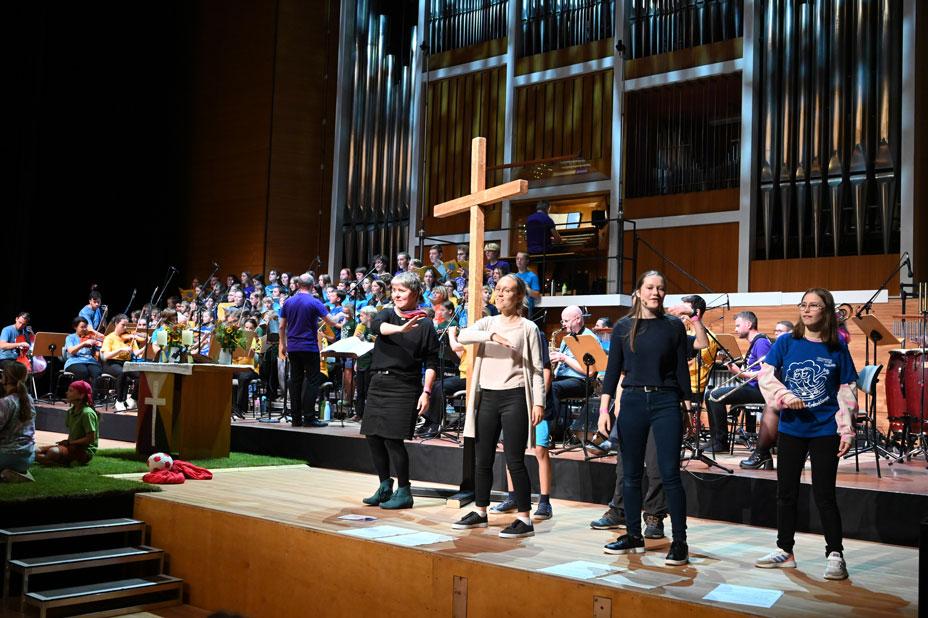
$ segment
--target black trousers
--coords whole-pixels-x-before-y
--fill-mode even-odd
[[[443,411],[447,404],[446,397],[452,395],[456,392],[464,389],[466,384],[464,380],[458,376],[447,376],[440,380],[436,380],[432,388],[429,409],[424,416],[428,424],[438,425],[441,420]]]
[[[355,374],[355,384],[357,392],[357,397],[355,401],[355,413],[359,418],[363,418],[370,383],[373,372],[369,370],[357,370]]]
[[[75,381],[80,380],[88,381],[92,388],[95,388],[97,379],[102,374],[102,369],[100,365],[96,363],[75,363],[65,370],[75,375]]]
[[[570,425],[570,420],[566,416],[566,408],[562,405],[561,400],[568,398],[584,398],[586,394],[586,381],[584,378],[568,377],[560,377],[553,380],[549,391],[550,395],[547,400],[545,415],[545,420],[551,420],[556,419],[559,425],[561,425],[565,428]]]
[[[123,368],[124,361],[108,361],[103,365],[102,372],[113,376],[116,380],[116,402],[125,402],[128,392],[128,376],[124,373]]]
[[[742,404],[764,404],[765,400],[758,387],[748,385],[741,388],[726,397],[723,402],[713,402],[707,395],[706,400],[711,434],[713,443],[727,445],[728,437],[727,406]],[[719,397],[735,389],[737,385],[714,389],[709,395]],[[756,419],[751,415],[746,423],[748,431],[753,431],[756,425]]]
[[[237,390],[235,398],[235,403],[237,410],[243,413],[248,409],[249,402],[248,397],[249,386],[252,381],[259,378],[259,374],[250,369],[236,372],[232,375],[238,382]],[[254,412],[260,413],[260,409]]]
[[[315,416],[315,404],[323,376],[320,369],[320,352],[300,351],[291,351],[287,353],[290,361],[290,388],[289,393],[292,418],[308,420]]]
[[[260,375],[267,385],[269,401],[275,399],[279,396],[280,386],[278,376],[278,347],[276,344],[270,346],[265,352],[261,361],[260,370]]]
[[[793,552],[797,515],[797,501],[801,478],[807,456],[811,458],[813,496],[818,509],[826,542],[826,556],[833,551],[843,552],[843,540],[842,523],[836,500],[836,478],[838,463],[837,453],[840,441],[839,435],[811,438],[801,438],[782,433],[778,435],[777,488],[777,511],[778,533],[777,546],[787,552]]]
[[[487,507],[490,503],[490,494],[492,482],[492,469],[501,432],[505,432],[504,452],[508,469],[512,478],[519,512],[528,512],[531,507],[531,486],[524,460],[528,434],[529,420],[524,388],[520,387],[501,391],[482,390],[476,417],[476,430],[475,453],[476,462],[475,489],[475,503],[477,507]]]

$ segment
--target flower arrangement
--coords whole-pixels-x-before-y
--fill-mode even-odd
[[[184,329],[182,325],[166,325],[165,329],[167,336],[167,347],[174,347],[178,348],[183,347],[183,333]]]
[[[224,324],[218,324],[214,329],[216,340],[222,350],[230,352],[237,348],[245,349],[245,342],[244,331],[236,325]]]

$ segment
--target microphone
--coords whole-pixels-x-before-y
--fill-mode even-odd
[[[169,270],[172,272],[176,273],[178,269],[173,266],[169,266]]]
[[[907,276],[910,280],[914,277],[911,263],[911,259],[908,251],[903,254],[904,262],[907,267]]]
[[[725,307],[726,305],[726,310],[730,310],[730,295],[726,293],[726,300]]]

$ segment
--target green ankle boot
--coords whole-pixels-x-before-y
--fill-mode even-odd
[[[376,506],[386,501],[390,500],[393,495],[393,478],[381,482],[376,492],[370,497],[363,499],[364,504],[372,506]]]
[[[389,500],[380,503],[380,508],[392,510],[410,508],[413,506],[413,498],[410,485],[403,487],[398,487]]]

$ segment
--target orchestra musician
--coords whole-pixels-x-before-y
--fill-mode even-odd
[[[800,319],[792,333],[778,337],[761,365],[759,381],[766,402],[780,410],[778,445],[777,486],[777,549],[755,561],[755,566],[762,568],[796,568],[796,561],[793,553],[800,483],[807,458],[811,460],[812,491],[824,532],[826,561],[824,579],[842,580],[848,577],[843,551],[842,522],[836,499],[836,478],[839,459],[849,450],[855,439],[853,420],[857,412],[857,373],[846,343],[839,337],[834,299],[829,290],[812,288],[805,292],[799,305]]]
[[[355,415],[349,420],[359,421],[363,419],[366,401],[372,373],[370,370],[372,354],[368,353],[358,358],[355,366],[356,370],[356,376],[357,394],[355,408]],[[364,306],[358,312],[359,323],[356,327],[353,336],[370,343],[374,341],[374,334],[371,329],[371,323],[373,316],[377,314],[377,309],[371,306]]]
[[[546,410],[546,420],[557,420],[564,419],[564,411],[560,402],[564,399],[585,397],[587,388],[586,381],[586,368],[579,360],[575,358],[567,343],[568,338],[583,335],[594,335],[592,331],[584,326],[584,317],[582,309],[576,305],[571,305],[564,308],[561,315],[561,326],[564,334],[559,347],[556,351],[551,351],[550,358],[552,365],[556,365],[551,390],[551,403],[555,408]],[[590,376],[591,380],[596,378],[595,373]]]
[[[138,351],[135,336],[127,331],[128,316],[120,314],[113,318],[114,330],[104,338],[101,351],[102,371],[116,378],[116,400],[114,408],[117,412],[135,408],[137,403],[128,395],[128,377],[122,369],[125,362],[131,360],[133,353]]]
[[[249,396],[249,386],[252,381],[259,378],[260,362],[260,345],[257,335],[252,341],[252,348],[248,354],[235,359],[236,366],[241,366],[241,369],[233,373],[233,377],[238,383],[235,401],[235,410],[243,415],[248,408]],[[255,333],[258,323],[255,318],[249,317],[244,320],[242,327],[245,332]]]
[[[16,315],[13,324],[4,327],[0,333],[0,361],[7,360],[16,360],[22,351],[28,350],[31,345],[31,329],[29,329],[29,325],[31,317],[28,312],[21,312]]]
[[[758,469],[772,466],[772,456],[771,449],[776,443],[778,434],[779,410],[773,406],[765,405],[758,431],[756,447],[749,457],[741,461],[739,465],[744,469]],[[794,324],[786,319],[776,323],[774,331],[775,339],[793,332]]]
[[[424,416],[425,422],[416,432],[417,436],[425,439],[436,438],[442,429],[441,424],[442,415],[445,408],[447,393],[454,393],[465,388],[465,382],[460,376],[460,362],[464,352],[464,348],[455,337],[458,326],[454,319],[454,306],[449,300],[432,304],[434,314],[433,321],[439,341],[439,359],[438,366],[439,378],[435,381],[428,411]]]
[[[72,321],[74,332],[68,335],[65,341],[66,358],[64,366],[64,370],[74,374],[76,380],[84,380],[93,386],[103,371],[97,358],[100,346],[100,342],[92,333],[86,318],[79,316]]]
[[[421,283],[415,273],[406,272],[391,279],[391,295],[394,307],[379,311],[371,322],[371,330],[377,335],[371,365],[372,376],[360,432],[366,436],[380,484],[376,492],[362,501],[366,504],[387,509],[412,508],[413,502],[409,480],[409,458],[403,440],[412,438],[417,416],[425,414],[428,409],[438,362],[438,338],[432,325],[422,310],[417,309],[421,293]],[[390,473],[391,460],[397,475],[397,490],[393,492],[393,480]],[[425,372],[424,383],[422,376],[423,368]]]
[[[756,376],[759,372],[759,360],[764,359],[772,344],[765,334],[758,331],[758,318],[752,311],[742,311],[735,315],[735,330],[738,337],[749,341],[749,347],[743,367],[731,362],[727,363],[727,369],[732,375],[739,376],[748,383],[744,385],[731,385],[717,388],[710,392],[706,399],[710,428],[711,439],[701,445],[705,450],[717,453],[728,451],[728,434],[727,405],[764,404],[764,399],[757,384]],[[754,422],[752,418],[746,423],[749,431],[753,431]],[[725,401],[716,401],[723,396]]]
[[[104,336],[103,329],[103,323],[105,310],[102,304],[102,296],[98,290],[92,290],[88,297],[88,304],[81,309],[78,315],[84,318],[88,326],[88,331],[101,340]]]
[[[682,435],[681,403],[691,397],[687,360],[689,344],[682,321],[665,313],[663,305],[666,280],[660,272],[651,270],[642,274],[636,284],[631,312],[614,327],[600,405],[599,430],[607,434],[611,425],[610,404],[622,377],[621,390],[615,420],[621,440],[621,456],[624,463],[623,486],[627,533],[605,546],[604,551],[611,554],[644,553],[645,545],[641,529],[642,489],[641,482],[649,433],[653,435],[655,449],[672,522],[673,540],[664,563],[670,565],[688,564],[688,549],[686,541],[686,498],[681,481],[679,465]]]

